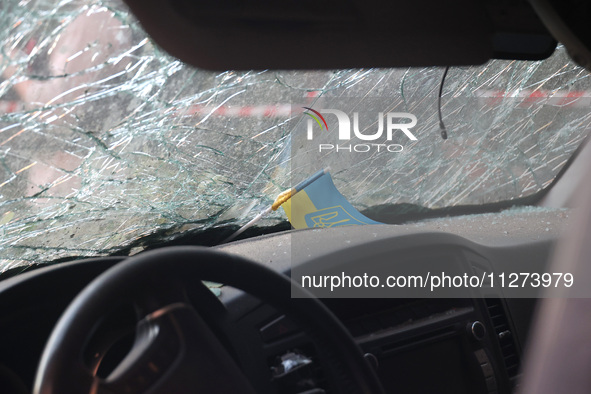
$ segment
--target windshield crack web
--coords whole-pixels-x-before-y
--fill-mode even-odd
[[[442,68],[372,69],[332,71],[289,71],[207,72],[184,65],[157,47],[119,1],[65,0],[8,0],[0,10],[0,271],[70,258],[136,252],[148,244],[175,239],[179,235],[245,223],[271,204],[277,194],[291,186],[292,180],[305,179],[311,173],[291,168],[292,132],[302,116],[301,107],[319,105],[324,98],[357,97],[362,109],[368,97],[386,97],[382,111],[410,112],[420,120],[414,131],[419,138],[406,146],[403,153],[387,156],[371,155],[344,167],[335,154],[327,157],[337,187],[359,210],[382,204],[409,204],[433,208],[511,200],[535,193],[548,186],[588,133],[590,96],[588,73],[572,64],[561,47],[549,60],[541,62],[492,61],[483,66],[450,68],[442,98],[444,119],[450,137],[445,142],[440,139],[437,115],[437,96]],[[283,211],[277,210],[259,224],[269,226],[285,222]]]

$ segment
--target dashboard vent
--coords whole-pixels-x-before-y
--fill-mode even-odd
[[[497,298],[487,298],[485,301],[491,321],[493,325],[503,358],[504,364],[509,378],[513,380],[519,372],[520,362],[519,356],[515,342],[503,304],[501,300]]]

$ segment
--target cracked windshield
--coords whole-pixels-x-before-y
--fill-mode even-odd
[[[218,243],[271,205],[278,194],[328,166],[335,185],[353,206],[376,221],[387,222],[396,216],[396,208],[431,210],[463,206],[480,206],[503,201],[518,204],[549,186],[587,135],[590,125],[591,92],[588,73],[571,62],[562,47],[545,61],[533,62],[495,60],[481,66],[449,68],[441,93],[441,112],[448,138],[443,140],[438,117],[438,99],[444,68],[376,69],[305,71],[203,71],[184,65],[159,49],[120,1],[10,0],[0,5],[0,271],[77,257],[135,253],[155,242],[167,242],[183,235],[226,229],[211,244]],[[364,152],[363,139],[341,141],[327,133],[322,162],[309,161],[298,149],[308,118],[303,107],[319,110],[336,98],[347,98],[350,108],[364,108],[374,119],[360,118],[366,134],[377,127],[377,113],[404,113],[417,119],[409,131],[415,140],[399,130],[392,136],[396,149]],[[261,229],[279,225],[290,228],[284,210],[269,211],[257,224]],[[361,149],[351,161],[335,149],[352,145]],[[324,112],[328,130],[335,127],[336,117]]]

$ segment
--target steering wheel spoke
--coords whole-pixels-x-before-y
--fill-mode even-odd
[[[132,349],[119,365],[106,379],[107,386],[120,393],[137,393],[147,391],[154,393],[184,392],[188,390],[195,392],[229,392],[254,393],[248,381],[209,328],[191,306],[183,303],[174,303],[154,311],[139,322],[135,343]]]

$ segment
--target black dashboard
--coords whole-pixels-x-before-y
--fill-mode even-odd
[[[481,292],[470,297],[456,298],[327,298],[322,300],[347,328],[377,372],[386,392],[417,393],[512,393],[519,381],[521,356],[526,343],[536,301],[532,298],[510,298]],[[541,270],[551,257],[553,245],[566,224],[569,212],[565,210],[549,210],[540,208],[435,220],[399,226],[371,226],[294,231],[245,240],[217,247],[222,252],[240,255],[287,274],[295,268],[334,256],[344,267],[352,261],[376,262],[382,256],[416,256],[428,251],[429,255],[451,251],[469,261],[487,262],[494,270]],[[0,392],[30,392],[36,368],[46,340],[63,310],[78,292],[95,277],[124,258],[106,257],[55,265],[29,272],[0,282]],[[225,306],[236,335],[227,339],[235,358],[259,393],[331,393],[330,366],[319,358],[315,341],[287,316],[237,289],[222,286],[219,298]]]
[[[511,392],[516,384],[520,364],[520,348],[511,334],[515,330],[506,314],[507,306],[499,299],[479,300],[475,302],[467,299],[409,300],[394,302],[380,302],[380,308],[350,299],[335,306],[336,302],[327,302],[355,337],[365,355],[375,367],[386,393],[488,393]],[[272,382],[277,393],[298,393],[318,387],[330,392],[321,370],[316,364],[313,343],[293,325],[286,316],[275,316],[270,310],[260,309],[243,318],[244,326],[257,327],[261,339],[252,337],[249,345],[264,349],[259,361],[262,366],[277,371],[289,358],[304,358],[313,362],[289,374],[278,374]]]

